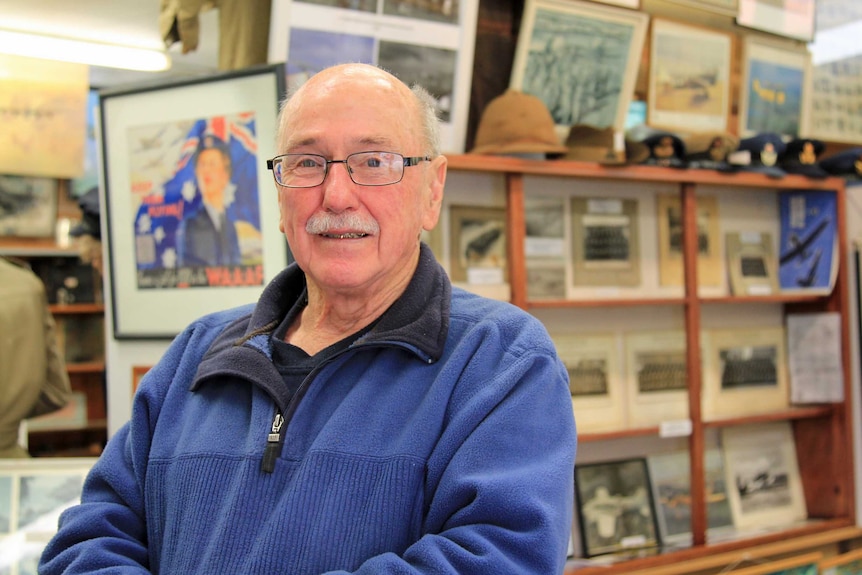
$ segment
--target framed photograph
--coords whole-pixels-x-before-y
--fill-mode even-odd
[[[653,127],[685,132],[710,131],[724,132],[729,131],[730,86],[730,72],[733,49],[732,36],[728,33],[707,28],[654,18],[652,22],[648,102],[648,122]]]
[[[857,145],[862,139],[862,71],[862,57],[849,57],[839,60],[813,64],[808,77],[807,102],[803,115],[804,136],[833,142]]]
[[[453,205],[449,207],[450,229],[450,272],[452,281],[474,285],[498,285],[508,282],[507,261],[506,217],[505,208],[474,206]]]
[[[815,0],[738,0],[739,6],[736,21],[738,25],[755,29],[805,42],[810,42],[814,39],[815,25]]]
[[[0,236],[21,237],[54,237],[57,219],[58,201],[57,180],[50,178],[7,176],[0,175]]]
[[[9,174],[66,179],[81,176],[84,166],[86,107],[89,83],[89,69],[87,65],[42,58],[31,58],[5,53],[0,55],[0,110],[2,110],[3,128],[0,132],[0,174]]]
[[[270,24],[268,58],[271,63],[286,62],[288,89],[293,90],[315,73],[329,66],[349,62],[361,62],[379,65],[409,85],[419,83],[436,98],[442,122],[441,131],[443,151],[449,153],[462,153],[465,149],[475,37],[479,0],[459,0],[452,2],[421,2],[414,0],[361,0],[354,2],[335,2],[331,0],[288,0],[273,3]]]
[[[728,232],[725,237],[726,258],[731,291],[732,295],[751,296],[766,295],[778,293],[776,250],[770,233],[757,231],[746,231],[742,232]]]
[[[634,458],[620,461],[575,465],[575,491],[583,554],[587,557],[623,551],[659,547],[660,540],[646,459]]]
[[[683,286],[683,264],[682,241],[683,230],[681,201],[678,194],[658,194],[657,201],[659,242],[659,278],[661,286]],[[697,230],[698,246],[697,269],[699,286],[717,287],[723,286],[725,276],[722,263],[718,203],[716,196],[697,196]]]
[[[633,332],[624,335],[626,354],[626,371],[627,422],[629,428],[638,428],[656,426],[666,422],[688,419],[688,390],[685,333],[680,330]]]
[[[579,433],[614,431],[625,429],[625,405],[623,397],[624,388],[619,353],[619,345],[616,337],[609,334],[591,334],[587,335],[551,333],[558,352],[568,371],[571,396]]]
[[[807,48],[768,40],[748,34],[744,39],[743,56],[743,84],[741,88],[740,127],[740,134],[744,137],[766,132],[776,133],[791,138],[799,136],[806,102],[805,93],[810,66],[810,55]]]
[[[819,565],[820,575],[857,575],[862,573],[862,549],[857,549],[833,556],[821,559]]]
[[[565,229],[565,210],[566,200],[561,197],[542,197],[530,195],[525,198],[525,240],[524,245],[527,274],[527,297],[531,300],[561,300],[566,298],[566,263],[567,255]]]
[[[765,423],[721,428],[721,439],[724,452],[729,501],[737,529],[742,530],[776,527],[786,527],[807,518],[807,510],[800,477],[792,428],[789,421]]]
[[[553,117],[562,141],[572,125],[585,124],[599,128],[613,127],[617,131],[623,131],[634,88],[649,16],[641,12],[576,0],[526,0],[513,66],[510,88],[535,96],[543,101]]]
[[[705,348],[702,414],[705,419],[710,420],[766,413],[786,409],[789,405],[789,392],[787,372],[785,333],[783,327],[764,327],[758,328],[707,330],[701,338]]]
[[[811,552],[809,553],[799,554],[784,558],[772,560],[763,560],[754,565],[747,566],[742,568],[733,569],[734,575],[819,575],[825,575],[824,571],[817,571],[824,560],[822,552]]]
[[[672,452],[654,454],[647,457],[648,466],[656,503],[658,523],[662,542],[667,546],[689,547],[692,543],[691,524],[691,472],[689,451],[681,450]],[[704,454],[704,465],[707,512],[707,539],[712,542],[733,532],[733,520],[728,500],[724,467],[721,451],[717,449],[707,449]]]
[[[101,138],[105,191],[103,211],[108,221],[109,277],[114,338],[172,338],[197,316],[224,308],[256,301],[264,285],[288,264],[287,243],[278,229],[275,183],[266,169],[266,159],[273,157],[278,104],[284,93],[283,66],[262,66],[231,73],[101,94]]]
[[[571,197],[573,280],[573,286],[637,286],[641,284],[638,200],[634,199]]]

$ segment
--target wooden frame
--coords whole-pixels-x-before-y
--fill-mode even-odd
[[[583,554],[587,557],[623,551],[659,547],[660,538],[646,460],[642,458],[633,458],[625,460],[575,465],[575,490]]]
[[[823,559],[823,554],[819,551],[790,556],[781,559],[765,560],[758,561],[756,565],[749,566],[739,569],[735,569],[731,572],[735,575],[818,575],[819,571],[819,565]]]
[[[149,371],[154,366],[132,366],[132,375],[131,379],[132,385],[132,394],[133,396],[141,382],[143,378]]]
[[[453,281],[476,285],[498,285],[508,282],[506,240],[507,235],[505,209],[487,206],[473,206],[453,205],[449,207],[450,229],[449,245],[450,249],[450,273]]]
[[[807,49],[747,34],[743,44],[743,81],[740,92],[739,133],[744,137],[766,132],[776,133],[789,137],[799,136],[802,130],[803,115],[806,108],[806,93],[810,71],[810,55]]]
[[[654,17],[651,27],[651,37],[648,102],[648,121],[651,126],[674,131],[728,131],[730,102],[730,73],[733,51],[733,38],[729,33]],[[696,45],[699,49],[691,50]]]
[[[586,124],[599,128],[613,127],[617,131],[623,131],[637,75],[648,19],[644,13],[576,0],[527,0],[522,17],[510,84],[510,88],[536,96],[544,102],[556,124],[562,142],[573,124]],[[573,87],[578,85],[582,98],[574,98]]]
[[[275,185],[266,168],[266,159],[275,156],[274,139],[278,102],[284,91],[283,66],[261,66],[227,74],[101,94],[101,116],[104,199],[101,217],[107,218],[111,305],[114,338],[170,339],[189,323],[205,313],[255,301],[265,284],[288,264],[287,246],[275,216],[262,208],[263,191]],[[231,182],[225,194],[227,222],[236,232],[240,260],[201,264],[182,262],[179,230],[183,222],[206,213],[195,182],[194,161],[198,144],[216,135],[230,155]]]

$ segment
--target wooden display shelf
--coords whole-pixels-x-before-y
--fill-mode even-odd
[[[69,374],[95,374],[104,372],[105,368],[105,363],[103,362],[93,362],[71,363],[67,364],[66,367]]]
[[[449,156],[449,171],[483,173],[503,183],[506,207],[508,280],[511,290],[510,302],[524,309],[681,307],[684,323],[690,433],[685,439],[690,457],[691,547],[623,560],[609,566],[582,565],[583,560],[572,561],[565,573],[616,575],[626,573],[665,575],[689,573],[733,562],[722,554],[752,553],[764,545],[788,545],[795,550],[814,540],[840,540],[861,533],[855,527],[855,480],[853,470],[853,418],[850,407],[852,370],[848,312],[849,307],[844,180],[838,178],[812,179],[793,174],[777,179],[753,172],[720,173],[708,170],[683,170],[640,165],[609,167],[594,163],[559,160],[536,160],[468,154]],[[675,187],[680,199],[683,284],[680,297],[598,297],[594,299],[532,300],[527,296],[526,235],[525,201],[528,193],[541,193],[545,183],[534,181],[534,177],[631,183],[626,192],[633,197],[642,187],[644,196],[666,193],[668,187]],[[779,293],[761,296],[704,296],[698,281],[698,197],[705,189],[721,198],[722,188],[778,194],[793,190],[834,191],[839,209],[836,223],[838,272],[830,294]],[[765,306],[769,315],[777,305],[781,314],[834,311],[841,312],[841,339],[845,403],[813,406],[794,406],[766,414],[706,420],[703,415],[702,331],[713,319],[714,308],[704,320],[703,310],[716,305],[729,307],[744,318],[750,306]],[[746,534],[743,539],[710,543],[708,536],[704,463],[708,432],[730,427],[787,420],[792,427],[808,519],[804,524],[766,533]],[[655,426],[646,428],[581,434],[580,442],[624,441],[640,437],[659,436],[660,428]],[[603,197],[601,187],[591,186],[592,193]],[[737,193],[727,201],[746,202]],[[552,187],[570,187],[567,180]],[[571,196],[584,195],[572,189]],[[625,296],[638,295],[627,290]],[[664,184],[657,193],[656,184]]]
[[[563,575],[684,575],[709,572],[721,573],[723,569],[744,560],[758,560],[790,554],[799,554],[814,548],[862,538],[862,528],[855,526],[849,517],[823,521],[813,521],[801,526],[736,540],[708,545],[702,548],[680,549],[652,556],[626,560],[614,564],[598,566],[584,566],[578,561],[569,561]]]
[[[96,314],[100,314],[104,313],[104,303],[77,303],[75,304],[53,304],[49,306],[49,311],[54,315],[73,315]]]

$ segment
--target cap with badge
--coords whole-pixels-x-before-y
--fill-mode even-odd
[[[682,168],[687,167],[685,145],[682,139],[678,136],[669,132],[659,132],[648,136],[643,139],[643,144],[647,146],[649,150],[649,155],[642,163],[648,165],[652,165],[665,167]]]
[[[862,147],[854,147],[829,156],[820,160],[819,165],[824,171],[831,175],[843,177],[848,180],[855,180],[862,179]]]
[[[215,149],[221,152],[225,157],[230,158],[230,149],[227,143],[222,138],[210,133],[205,133],[200,139],[197,146],[195,161],[197,161],[197,155],[206,150]]]
[[[781,167],[786,173],[803,175],[812,178],[822,179],[830,175],[816,163],[825,149],[825,145],[822,141],[808,138],[796,138],[788,143],[782,156],[780,162]]]
[[[728,156],[738,148],[739,138],[728,133],[720,132],[702,132],[688,135],[684,140],[688,167],[692,169],[711,169],[721,171],[731,171],[736,169],[727,162]]]
[[[787,173],[778,166],[778,161],[786,149],[786,144],[779,134],[770,132],[764,132],[741,140],[736,151],[728,155],[728,163],[745,171],[761,173],[774,178],[783,178]]]
[[[576,161],[595,162],[606,165],[623,165],[626,161],[625,149],[617,150],[615,144],[615,132],[612,127],[600,128],[584,124],[578,124],[571,127],[566,142],[566,152],[563,159]]]
[[[568,150],[561,144],[555,130],[554,121],[544,102],[537,97],[518,91],[509,89],[489,102],[483,111],[478,125],[473,149],[468,152],[474,154],[559,156]]]

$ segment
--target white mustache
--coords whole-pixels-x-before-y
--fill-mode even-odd
[[[375,235],[379,233],[379,225],[374,219],[366,220],[361,216],[355,213],[339,214],[334,214],[326,212],[322,212],[314,215],[307,221],[305,228],[309,234],[327,234],[337,230],[340,233],[348,232]]]

